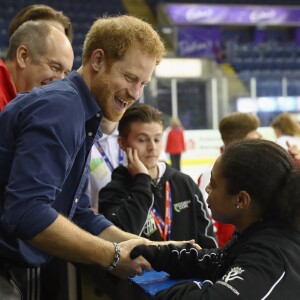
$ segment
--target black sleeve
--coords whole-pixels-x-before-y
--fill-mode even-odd
[[[242,299],[244,300],[265,299],[281,299],[283,294],[289,299],[296,299],[295,295],[298,293],[295,285],[293,290],[292,285],[288,282],[287,267],[281,252],[274,248],[274,245],[269,245],[263,242],[250,243],[240,251],[240,254],[225,269],[218,277],[210,281],[209,279],[202,282],[192,280],[188,282],[177,284],[156,294],[155,299],[160,300],[226,300]],[[202,278],[206,277],[204,272]],[[201,265],[196,263],[197,267]]]
[[[121,172],[116,169],[112,174],[112,179],[99,193],[99,212],[121,229],[125,231],[140,235],[147,219],[149,211],[153,204],[151,189],[151,179],[149,175],[145,174],[137,174],[133,179],[128,171],[124,172]]]
[[[153,269],[157,271],[165,271],[175,278],[187,278],[191,277],[208,279],[212,277],[218,265],[216,259],[219,249],[204,249],[198,250],[190,243],[185,243],[182,247],[178,247],[173,244],[155,246],[153,245],[147,246],[141,245],[134,248],[131,253],[131,259],[141,255],[149,261]]]

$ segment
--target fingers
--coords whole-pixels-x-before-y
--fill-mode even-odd
[[[150,271],[152,269],[151,264],[143,257],[141,256],[137,258],[137,261],[140,268],[144,271]]]
[[[149,172],[147,168],[144,164],[140,159],[138,155],[138,151],[129,147],[128,147],[126,151],[127,151],[127,155],[128,163],[127,168],[128,166],[128,170],[133,177],[137,174],[142,173],[150,175],[149,174]]]
[[[135,161],[140,161],[139,158],[138,154],[136,149],[132,149],[132,154],[134,162]]]
[[[150,272],[152,268],[150,263],[146,260],[145,259],[145,263],[143,263],[142,269],[145,271],[149,272],[149,270]]]
[[[288,149],[288,151],[292,157],[296,159],[300,159],[300,149],[297,145],[293,144],[294,145],[289,144]]]
[[[133,259],[134,259],[141,255],[142,252],[145,246],[153,245],[155,244],[151,241],[143,238],[144,239],[135,239],[133,240],[133,244],[131,244],[132,248],[131,247],[130,258]]]
[[[145,270],[142,268],[138,268],[140,269],[132,273],[127,277],[132,278],[136,276],[140,276],[144,274]]]
[[[139,156],[138,158],[137,150],[130,147],[127,147],[126,150],[127,157],[128,163],[132,163],[138,161],[139,161]]]
[[[146,271],[152,270],[151,269],[151,265],[141,256],[133,260],[129,258],[130,257],[125,254],[127,253],[121,252],[121,259],[119,263],[116,267],[116,268],[111,271],[111,273],[118,277],[123,278],[133,277],[137,275],[141,275]]]
[[[135,277],[136,275],[140,276],[144,274],[144,272],[147,272],[151,270],[152,268],[150,264],[147,260],[142,257],[140,257],[133,261],[137,263],[137,265],[134,270],[133,269],[129,275],[130,278]]]
[[[151,265],[146,259],[142,258],[142,263],[140,265],[140,269],[138,271],[137,275],[141,275],[145,272],[149,272],[152,268]]]
[[[129,252],[129,255],[131,259],[134,259],[140,256],[143,248],[143,246],[152,244],[150,243],[152,242],[146,239],[132,239],[125,242],[120,243],[120,246],[123,247],[125,246],[127,251]]]
[[[196,243],[194,239],[190,239],[192,240],[182,241],[175,241],[171,240],[167,241],[157,241],[152,243],[155,245],[165,245],[172,244],[178,247],[180,247],[188,243],[191,243],[192,244],[197,248],[201,249],[201,247]]]
[[[192,243],[194,248],[198,249],[196,250],[201,250],[202,248],[199,244],[195,243]]]
[[[135,247],[130,253],[130,258],[133,259],[134,259],[141,255],[140,247]]]
[[[133,157],[132,148],[131,147],[127,147],[126,150],[127,159],[128,163],[131,163],[133,161]]]
[[[136,271],[136,275],[140,275],[139,276],[144,274],[144,272],[147,272],[151,270],[152,268],[149,262],[145,259],[141,257],[142,258],[138,258],[142,260],[143,261],[139,263],[139,266]]]

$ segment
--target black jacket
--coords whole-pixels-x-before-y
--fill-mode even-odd
[[[172,198],[172,213],[171,240],[185,240],[194,239],[203,247],[209,248],[216,247],[216,242],[212,224],[204,201],[201,193],[198,187],[191,177],[174,169],[167,165],[164,175],[156,185],[152,183],[149,175],[143,174],[138,174],[133,178],[126,167],[122,166],[115,169],[112,174],[112,180],[99,192],[99,212],[103,214],[117,226],[126,231],[157,241],[162,240],[161,236],[152,217],[149,213],[152,206],[156,209],[163,218],[165,213],[165,183],[169,180]]]
[[[164,300],[231,300],[235,299],[242,300],[299,300],[300,282],[300,233],[289,228],[277,222],[268,221],[254,224],[239,235],[236,234],[230,242],[222,248],[198,251],[189,244],[179,249],[173,245],[157,247],[152,246],[148,247],[136,248],[132,251],[140,251],[133,256],[141,254],[148,260],[157,271],[166,271],[176,277],[183,277],[198,278],[205,282],[192,281],[178,284],[157,294],[155,299]]]

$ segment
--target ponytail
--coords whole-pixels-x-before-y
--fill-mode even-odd
[[[291,171],[287,177],[284,184],[280,187],[281,191],[277,195],[275,202],[275,207],[274,207],[277,211],[279,218],[284,222],[289,224],[296,229],[300,229],[300,168],[296,166]]]

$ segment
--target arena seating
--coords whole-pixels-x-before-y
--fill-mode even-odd
[[[95,19],[104,15],[114,15],[127,13],[120,0],[113,0],[105,1],[91,0],[85,1],[77,0],[67,1],[49,0],[47,1],[43,0],[39,1],[29,0],[20,0],[16,1],[6,0],[1,0],[0,7],[0,57],[5,57],[5,49],[8,43],[7,30],[11,19],[16,15],[19,10],[28,5],[39,3],[47,4],[58,10],[60,10],[71,19],[74,29],[74,36],[73,45],[75,57],[73,69],[77,69],[81,63],[81,52],[84,36]]]
[[[288,93],[299,94],[299,89],[297,83],[299,78],[300,62],[300,45],[298,45],[291,40],[282,41],[284,33],[280,30],[274,30],[269,32],[269,40],[263,43],[254,43],[251,30],[244,30],[240,35],[240,29],[223,29],[223,35],[226,58],[226,63],[230,63],[248,88],[250,77],[256,77],[259,79],[258,90],[258,94],[270,94],[271,95],[281,93],[281,78],[285,76],[288,80]],[[77,69],[81,63],[81,54],[84,37],[92,23],[97,18],[106,14],[109,15],[122,14],[126,12],[121,0],[100,1],[96,0],[83,1],[79,0],[68,1],[54,0],[42,0],[38,3],[44,3],[52,6],[57,9],[62,11],[69,16],[73,24],[74,30],[74,36],[73,45],[75,57],[73,69]],[[5,50],[8,44],[7,29],[10,21],[21,8],[37,2],[33,0],[21,0],[17,1],[5,0],[1,0],[0,7],[0,57],[5,57]],[[225,4],[249,4],[264,5],[268,4],[277,5],[297,5],[299,0],[244,0],[240,1],[226,0],[189,0],[188,3]],[[184,1],[174,0],[170,1],[152,0],[145,0],[156,15],[157,4],[161,3],[176,2],[181,3]]]

